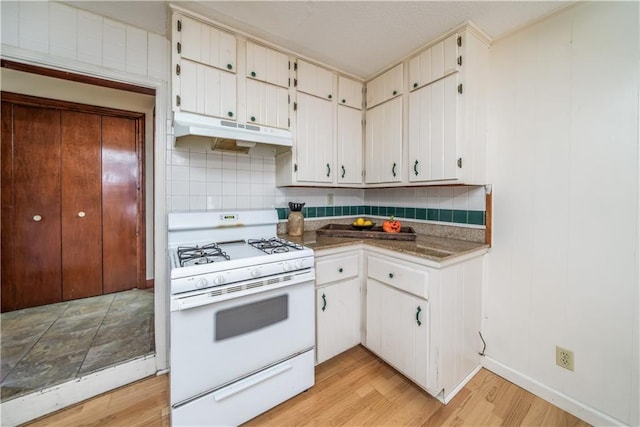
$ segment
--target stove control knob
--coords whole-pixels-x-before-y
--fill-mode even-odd
[[[225,280],[223,276],[215,276],[213,280],[214,285],[219,285],[217,286],[224,284]]]
[[[304,265],[302,261],[303,260],[297,260],[295,263],[295,268],[299,270],[302,269],[303,269]]]
[[[201,289],[207,287],[208,283],[208,281],[204,278],[200,278],[196,283],[196,288]]]
[[[292,270],[292,266],[287,262],[283,262],[283,270],[286,272],[288,272]]]
[[[257,278],[258,277],[261,275],[261,270],[258,268],[252,268],[250,271],[250,273],[253,278]]]

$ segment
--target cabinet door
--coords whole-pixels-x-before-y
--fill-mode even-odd
[[[191,18],[182,16],[180,18],[180,54],[183,59],[187,59],[217,68],[226,70],[235,73],[236,65],[236,38],[231,34]]]
[[[354,108],[338,105],[337,130],[337,182],[343,184],[362,184],[362,147],[363,139],[362,111]]]
[[[366,107],[369,109],[374,107],[392,98],[402,94],[403,88],[403,64],[401,63],[367,83]]]
[[[236,119],[236,75],[209,66],[182,59],[179,79],[180,109],[184,111],[234,120]]]
[[[247,109],[246,123],[254,123],[272,127],[287,129],[289,128],[289,115],[288,90],[282,87],[249,79],[248,78],[246,83]]]
[[[247,62],[246,67],[247,77],[283,87],[289,87],[289,57],[283,53],[274,50],[248,41],[247,44]]]
[[[409,61],[409,78],[410,90],[414,90],[426,85],[447,75],[459,70],[458,55],[458,33],[451,36],[427,49]]]
[[[405,294],[369,278],[367,284],[367,336],[366,343],[367,347],[376,353],[390,364],[424,388],[428,387],[428,377],[427,373],[429,364],[428,340],[429,336],[428,323],[428,305],[427,301]]]
[[[297,163],[297,181],[320,182],[334,182],[333,158],[334,134],[332,101],[326,100],[302,93],[297,94],[297,114],[295,147]]]
[[[61,205],[60,201],[61,183],[60,163],[61,159],[60,139],[61,135],[60,112],[52,109],[18,105],[2,102],[2,109],[2,244],[2,310],[7,311],[60,302],[62,295],[61,272]],[[6,199],[10,193],[13,199]]]
[[[321,363],[359,344],[360,340],[360,280],[357,278],[321,288],[316,290],[316,308],[317,328],[316,347],[317,363]]]
[[[366,140],[365,149],[366,183],[400,182],[402,178],[401,174],[402,168],[402,97],[398,97],[367,111],[365,135]]]
[[[330,71],[299,59],[297,62],[297,91],[302,92],[322,98],[330,100],[334,99],[334,73]]]
[[[361,82],[347,78],[343,76],[338,76],[338,104],[358,109],[362,109],[363,85]]]
[[[61,199],[62,259],[62,300],[69,300],[103,294],[103,230],[102,211],[109,208],[102,205],[102,179],[100,166],[102,162],[102,145],[101,117],[95,114],[67,111],[61,111],[62,137],[61,177],[62,183]],[[124,176],[128,176],[137,169],[137,163],[131,171],[127,168]],[[124,157],[127,153],[119,153],[118,158]],[[121,252],[123,248],[117,248],[116,252]]]
[[[458,74],[453,74],[409,94],[409,180],[414,182],[419,181],[425,181],[457,179],[459,169],[457,164],[458,152],[458,95],[457,90]]]

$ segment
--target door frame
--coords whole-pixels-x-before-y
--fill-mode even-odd
[[[95,114],[130,119],[134,120],[136,132],[135,139],[135,146],[137,158],[138,176],[136,184],[138,191],[136,204],[138,212],[136,223],[137,234],[136,238],[137,258],[136,262],[137,268],[137,287],[143,289],[147,287],[146,274],[146,215],[145,208],[146,204],[145,183],[145,161],[144,152],[145,130],[145,114],[143,113],[71,102],[1,91],[0,96],[3,102],[8,102],[13,104]],[[10,292],[15,295],[15,288]],[[10,286],[16,286],[13,282]]]

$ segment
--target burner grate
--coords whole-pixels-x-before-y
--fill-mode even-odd
[[[230,256],[225,252],[215,243],[211,243],[203,246],[182,246],[177,248],[177,254],[179,263],[181,267],[213,263],[213,262],[225,260],[230,260]]]
[[[286,240],[275,237],[268,239],[252,239],[248,240],[248,244],[268,254],[272,254],[279,253],[288,252],[292,250],[300,250],[304,249],[303,246]]]

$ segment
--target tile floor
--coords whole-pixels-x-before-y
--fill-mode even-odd
[[[155,352],[154,329],[153,290],[134,290],[9,312],[0,314],[0,400],[4,401],[67,381],[131,359]]]

